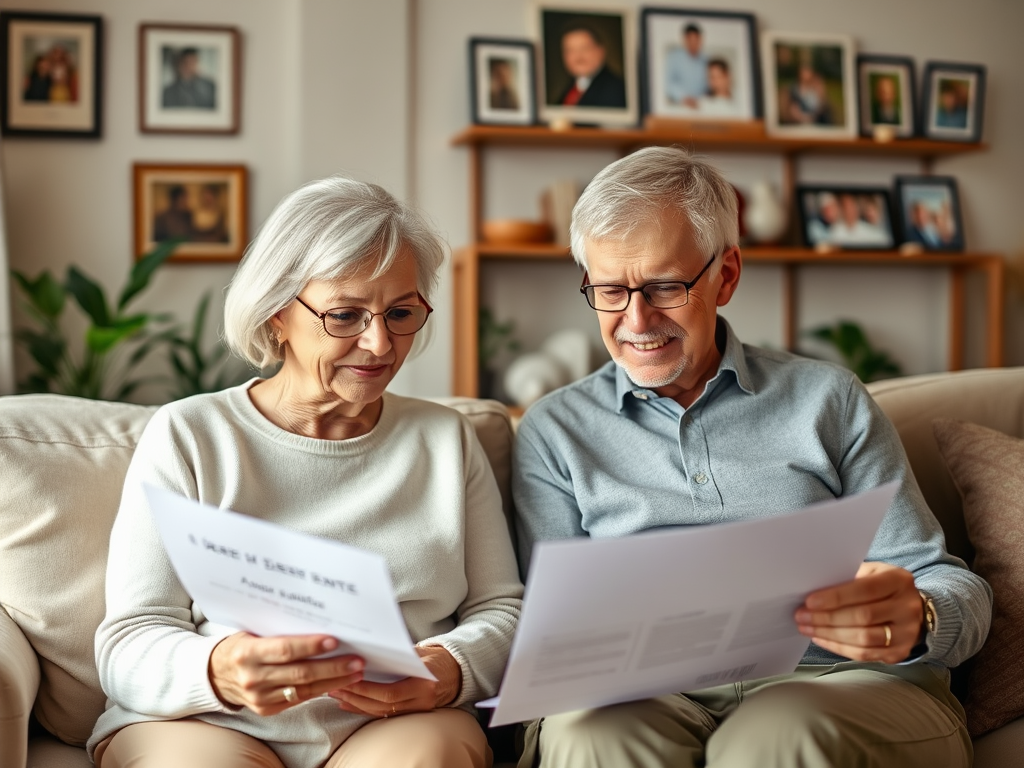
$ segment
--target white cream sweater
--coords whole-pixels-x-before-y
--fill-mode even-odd
[[[346,440],[319,440],[284,431],[261,416],[248,397],[249,383],[223,392],[186,399],[161,407],[146,427],[128,471],[119,512],[112,530],[106,582],[106,616],[96,634],[96,660],[108,704],[89,742],[90,755],[97,742],[132,722],[190,717],[245,732],[269,744],[289,768],[312,768],[321,764],[366,718],[341,711],[333,699],[318,698],[267,718],[223,706],[206,676],[210,652],[228,630],[207,622],[173,573],[141,491],[145,481],[203,502],[374,551],[386,558],[402,612],[414,643],[443,645],[460,664],[463,682],[454,706],[465,706],[496,694],[520,611],[522,590],[495,479],[472,427],[457,411],[435,404],[385,393],[380,421],[369,434]]]

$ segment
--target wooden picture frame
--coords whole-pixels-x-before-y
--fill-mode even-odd
[[[884,187],[825,185],[799,185],[795,191],[803,241],[807,247],[864,250],[894,249],[897,243],[893,223],[890,190]]]
[[[884,138],[887,133],[890,138],[911,138],[917,133],[914,60],[908,57],[868,55],[857,56],[857,77],[859,100],[859,131],[861,136]]]
[[[157,164],[135,163],[133,167],[134,227],[134,254],[138,260],[159,243],[171,239],[180,239],[170,262],[234,262],[240,260],[248,243],[248,205],[247,170],[244,165],[196,164]]]
[[[528,40],[475,37],[469,39],[470,91],[471,119],[473,123],[493,125],[531,125],[536,123],[535,56],[535,46]]]
[[[755,17],[749,13],[660,8],[644,8],[641,12],[641,34],[640,75],[643,114],[684,120],[751,121],[762,116],[760,61]]]
[[[938,62],[926,62],[923,79],[922,132],[928,138],[950,141],[977,142],[981,141],[986,77],[986,69],[984,65]]]
[[[101,16],[89,15],[0,11],[0,34],[3,44],[0,59],[0,80],[3,90],[0,100],[0,130],[6,136],[88,138],[99,138],[101,134],[103,81],[102,74],[103,23]]]
[[[937,176],[929,175],[907,176],[900,175],[895,178],[895,194],[899,237],[901,242],[919,244],[924,250],[956,252],[964,250],[965,245],[961,210],[956,179],[950,176]]]
[[[855,139],[858,130],[853,38],[848,36],[767,31],[762,34],[762,47],[765,113],[765,125],[768,133],[781,136],[834,139]]]
[[[631,9],[600,6],[562,4],[554,5],[534,3],[532,18],[539,44],[538,63],[539,112],[541,120],[554,124],[573,124],[623,127],[637,125],[639,117],[639,101],[637,91],[634,14]]]
[[[139,68],[139,130],[144,133],[211,134],[236,135],[240,129],[241,85],[241,47],[239,30],[235,27],[182,25],[146,23],[139,26],[138,46]]]

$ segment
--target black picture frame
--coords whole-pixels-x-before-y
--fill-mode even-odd
[[[643,115],[690,120],[756,120],[763,116],[761,66],[756,19],[753,13],[655,7],[643,7],[640,12],[640,56],[641,110]],[[675,33],[677,41],[686,41],[691,26],[696,28],[707,73],[717,61],[729,88],[728,104],[716,97],[705,76],[707,95],[687,95],[685,82],[672,83],[670,59],[675,51],[667,48],[670,33]],[[686,43],[678,46],[681,56]],[[684,103],[693,98],[694,104]]]
[[[898,235],[902,243],[915,243],[929,251],[959,252],[964,250],[965,244],[961,209],[956,178],[949,176],[921,175],[902,175],[895,178],[895,203],[898,225]]]
[[[0,57],[0,133],[12,137],[100,138],[102,125],[103,61],[103,19],[96,15],[2,11],[0,15],[0,39],[3,53]]]
[[[889,187],[875,186],[832,185],[798,185],[795,191],[803,243],[809,248],[857,250],[892,250],[897,242]]]
[[[858,111],[860,136],[883,139],[889,134],[888,138],[911,138],[918,133],[918,113],[915,80],[915,62],[911,57],[885,55],[859,54],[856,61],[857,71]]]
[[[537,110],[535,64],[535,46],[531,40],[505,38],[471,37],[468,42],[471,121],[476,124],[491,125],[534,125],[537,121]],[[499,87],[499,80],[507,81]]]
[[[981,141],[985,97],[986,69],[985,65],[934,61],[930,61],[925,64],[923,77],[921,123],[923,135],[931,139],[975,143]]]

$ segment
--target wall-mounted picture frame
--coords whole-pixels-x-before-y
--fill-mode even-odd
[[[895,180],[895,191],[899,238],[901,242],[919,244],[924,250],[957,252],[965,249],[961,210],[956,179],[949,176],[928,176],[897,176]]]
[[[248,243],[248,205],[247,168],[243,165],[135,163],[133,167],[134,227],[134,255],[139,259],[159,243],[174,239],[180,240],[170,261],[187,262],[232,262],[240,260]]]
[[[890,138],[909,138],[916,134],[915,68],[913,59],[907,57],[870,55],[862,54],[857,56],[857,79],[859,99],[859,126],[861,135],[867,137],[882,137],[888,134]]]
[[[469,39],[470,87],[471,121],[478,124],[501,125],[531,125],[536,123],[535,62],[535,46],[528,40],[475,37]]]
[[[139,76],[139,130],[144,133],[237,134],[240,129],[241,73],[240,33],[237,28],[226,26],[199,26],[146,23],[140,25],[138,38]]]
[[[102,74],[103,22],[100,16],[6,11],[0,13],[0,81],[3,91],[0,101],[0,130],[6,136],[88,138],[99,138],[101,133],[103,79]]]
[[[923,78],[923,96],[922,119],[923,133],[928,138],[951,141],[976,142],[981,141],[985,93],[986,69],[983,65],[940,62],[926,62]]]
[[[773,135],[835,139],[855,138],[858,132],[853,40],[850,36],[766,31],[762,35],[765,118],[766,130]]]
[[[600,6],[535,4],[532,8],[532,19],[539,45],[539,117],[546,122],[567,121],[572,124],[611,126],[636,125],[639,115],[633,10]]]
[[[811,248],[830,247],[859,250],[892,249],[896,244],[889,189],[882,187],[826,185],[801,185],[795,190],[804,245]]]
[[[751,13],[705,11],[662,8],[642,8],[641,13],[640,76],[643,114],[687,120],[754,120],[761,116],[761,77],[755,17]]]

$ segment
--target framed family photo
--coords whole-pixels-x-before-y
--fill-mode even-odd
[[[247,171],[244,165],[174,164],[134,164],[133,169],[134,227],[134,254],[139,259],[159,243],[174,239],[180,241],[170,261],[211,262],[231,262],[240,260],[247,245]]]
[[[471,121],[480,124],[511,125],[533,125],[536,121],[536,106],[534,69],[535,47],[531,41],[474,37],[469,40]]]
[[[896,207],[898,212],[900,242],[920,244],[925,250],[940,251],[961,251],[965,248],[961,213],[956,180],[951,176],[923,176],[897,176],[895,182]]]
[[[883,187],[819,186],[806,185],[797,187],[796,194],[804,243],[809,247],[831,246],[847,249],[892,249],[896,242],[892,221],[889,190]]]
[[[924,135],[932,139],[971,142],[981,141],[986,69],[981,65],[929,62],[925,66],[923,81],[924,100],[922,122]]]
[[[4,86],[0,103],[0,130],[9,136],[98,138],[101,134],[102,98],[102,19],[98,16],[17,12],[0,12],[0,33],[3,53],[0,57],[0,80]]]
[[[760,90],[760,69],[755,22],[753,14],[660,8],[644,8],[641,15],[641,73],[643,113],[663,117],[693,120],[753,120],[761,115]]]
[[[635,125],[639,114],[632,11],[599,7],[534,5],[533,18],[540,46],[539,62],[540,118],[546,121],[566,120],[571,123],[611,126]]]
[[[860,135],[867,137],[881,136],[887,133],[894,138],[907,138],[915,135],[916,129],[915,119],[916,103],[914,84],[914,61],[908,57],[861,55],[857,57],[857,78],[859,98],[859,119]]]
[[[150,23],[139,25],[139,126],[142,133],[160,133],[237,134],[240,129],[241,72],[240,67],[240,36],[237,28],[214,26],[187,26]]]
[[[762,35],[762,46],[766,131],[778,135],[842,139],[855,137],[858,130],[853,40],[849,36],[769,32]]]

